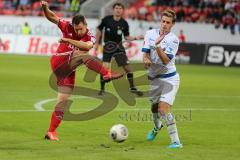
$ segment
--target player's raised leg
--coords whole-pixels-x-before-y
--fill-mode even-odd
[[[86,66],[90,69],[98,73],[102,76],[104,81],[108,82],[108,81],[120,78],[125,74],[122,73],[114,72],[109,69],[106,67],[98,60],[94,57],[88,54],[84,53],[80,51],[74,51],[74,56],[71,60],[71,65],[77,67],[76,63],[80,65],[81,63],[81,59],[85,66]]]

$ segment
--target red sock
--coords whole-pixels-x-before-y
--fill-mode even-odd
[[[106,75],[108,73],[108,69],[103,66],[100,62],[93,58],[89,58],[88,60],[83,63],[90,69],[96,72],[101,74],[102,75]]]
[[[61,111],[54,111],[52,114],[50,125],[49,130],[47,131],[52,132],[54,132],[57,128],[61,122],[63,117],[63,112]]]

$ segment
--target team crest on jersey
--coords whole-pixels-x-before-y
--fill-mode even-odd
[[[117,33],[118,35],[122,35],[122,30],[120,29],[118,29]]]
[[[93,33],[89,31],[87,34],[87,35],[92,36],[93,36]]]
[[[166,51],[171,53],[173,50],[173,48],[169,47],[166,49]]]
[[[91,37],[90,41],[93,43],[97,42],[96,41],[96,39],[92,32],[91,33],[90,31],[86,34]]]
[[[94,43],[96,43],[96,38],[95,37],[91,37],[91,40],[90,41]]]

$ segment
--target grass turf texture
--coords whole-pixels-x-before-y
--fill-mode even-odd
[[[100,117],[89,121],[77,122],[63,122],[58,130],[60,141],[56,142],[44,141],[43,137],[48,127],[51,113],[50,111],[40,112],[35,111],[34,104],[42,100],[55,98],[56,92],[51,89],[48,84],[48,79],[50,74],[49,57],[6,55],[0,55],[0,133],[0,160],[28,160],[32,159],[47,160],[80,159],[113,160],[132,160],[159,159],[218,160],[222,159],[227,160],[234,160],[239,159],[240,155],[240,129],[239,125],[240,121],[240,84],[240,69],[191,65],[178,65],[178,70],[181,76],[181,86],[177,97],[173,109],[178,121],[177,123],[180,137],[184,147],[183,149],[175,150],[165,148],[169,143],[169,138],[165,126],[154,142],[149,142],[145,141],[146,134],[152,127],[148,98],[138,98],[136,106],[129,106],[120,99],[116,109]],[[110,140],[108,133],[110,128],[117,123],[123,123],[129,128],[129,137],[125,143],[115,143]],[[89,110],[97,106],[102,101],[98,100],[83,98],[75,98],[72,107],[73,110]],[[81,67],[77,74],[77,81],[78,85],[90,86],[96,89],[100,88],[98,79],[92,83],[87,83],[82,81],[82,73],[85,67]],[[43,107],[47,110],[52,110],[53,106],[55,102],[48,102]],[[105,87],[106,89],[116,95],[111,83]]]

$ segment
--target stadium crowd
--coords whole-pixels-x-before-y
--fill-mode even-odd
[[[236,25],[240,34],[240,0],[138,0],[132,4],[127,4],[125,9],[124,18],[130,19],[134,19],[148,21],[159,21],[160,15],[163,10],[167,8],[173,9],[176,13],[177,17],[177,22],[192,22],[207,23],[214,24],[216,28],[222,27],[225,29],[229,28],[232,34],[235,34]],[[29,16],[43,16],[39,0],[0,0],[0,15],[6,15]],[[50,4],[50,8],[60,17],[68,17],[72,16],[72,13],[78,12],[80,7],[80,0],[47,0]],[[81,0],[81,4],[82,3],[87,0]]]
[[[179,22],[190,22],[209,23],[214,24],[217,29],[221,26],[225,29],[230,28],[232,34],[235,34],[235,27],[237,24],[239,33],[240,33],[240,0],[166,0],[138,0],[137,2],[132,4],[128,4],[125,10],[125,18],[142,20],[149,21],[159,21],[160,15],[162,11],[168,8],[173,9],[176,13],[177,18],[176,21]]]
[[[43,13],[41,9],[40,0],[0,0],[0,15],[7,15],[26,16],[43,16]],[[72,16],[71,12],[72,13],[74,13],[79,11],[80,4],[80,0],[46,0],[48,1],[50,5],[50,9],[54,11],[60,17],[65,17]],[[81,4],[82,3],[86,0],[81,0]]]

